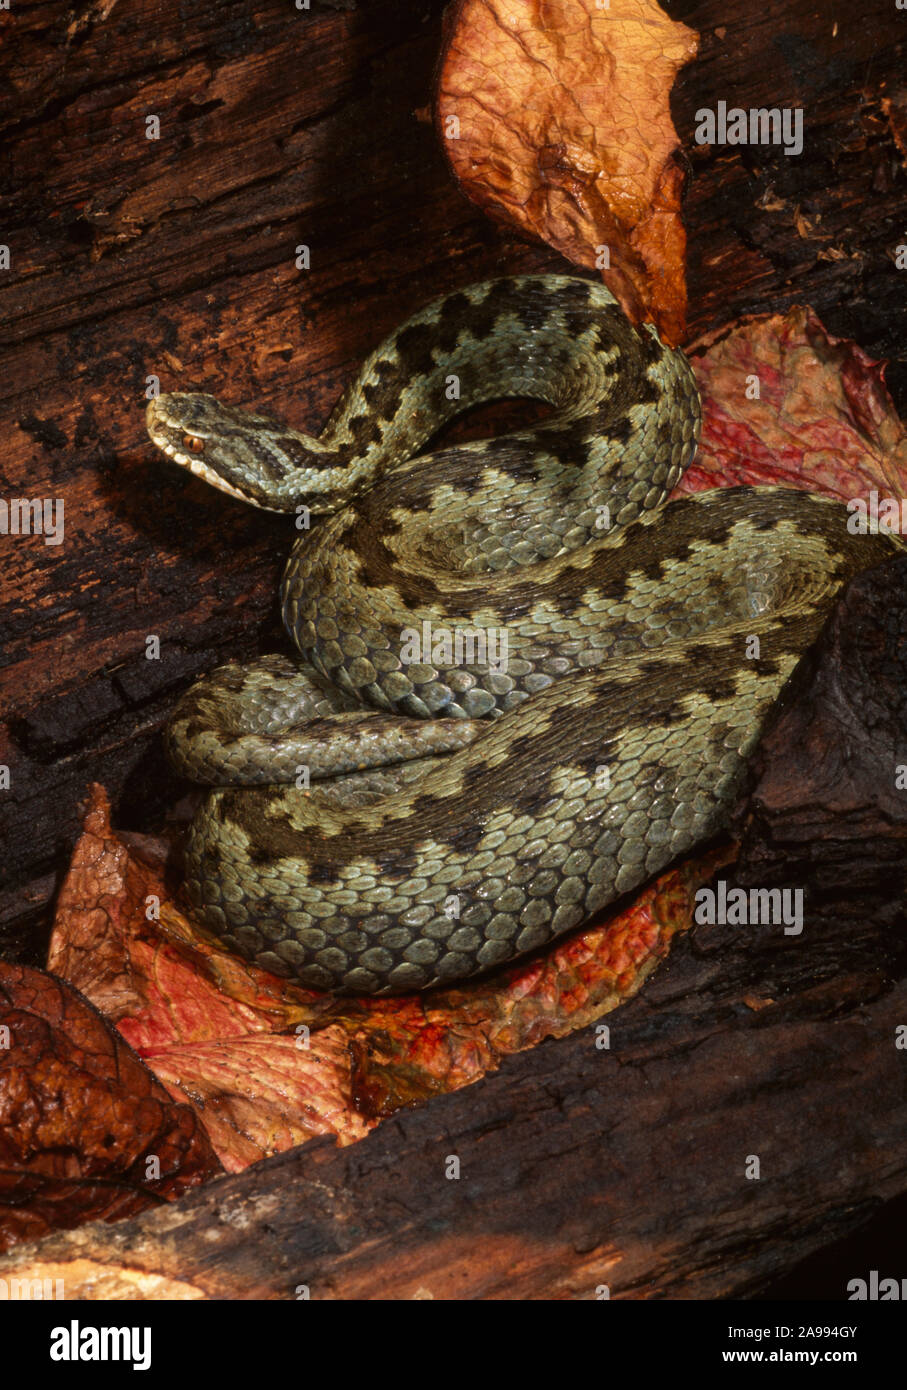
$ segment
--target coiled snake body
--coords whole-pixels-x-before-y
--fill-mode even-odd
[[[641,884],[725,825],[766,717],[848,578],[894,553],[890,536],[850,536],[843,504],[779,488],[732,488],[664,502],[695,452],[701,411],[692,369],[647,326],[635,332],[603,286],[573,277],[541,276],[491,281],[445,296],[415,316],[371,355],[317,438],[196,394],[163,395],[147,409],[150,436],[171,458],[231,494],[269,509],[330,514],[297,539],[281,586],[284,620],[302,660],[269,657],[250,669],[228,664],[192,688],[179,704],[167,734],[171,757],[187,775],[214,786],[194,820],[186,847],[186,890],[201,919],[238,953],[315,988],[375,994],[452,982],[537,949]],[[502,396],[539,397],[554,413],[533,429],[414,456],[443,422],[467,406]]]

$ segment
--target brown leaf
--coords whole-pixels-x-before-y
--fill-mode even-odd
[[[141,864],[130,857],[124,844],[114,836],[109,826],[109,805],[103,789],[93,786],[82,832],[58,901],[56,927],[49,946],[47,968],[90,997],[93,1003],[113,1020],[136,1012],[142,1004],[123,945],[123,920],[133,912],[149,886]]]
[[[0,1249],[60,1227],[71,1228],[91,1219],[114,1219],[134,1214],[152,1203],[168,1199],[220,1171],[205,1134],[190,1106],[175,1103],[109,1023],[68,985],[44,972],[0,962]],[[154,1159],[160,1176],[150,1176]]]
[[[685,235],[679,214],[682,172],[673,155],[678,141],[669,110],[669,95],[676,72],[697,51],[698,35],[667,17],[654,0],[612,0],[606,9],[592,0],[549,0],[543,5],[527,5],[524,0],[459,0],[450,11],[440,69],[436,114],[440,134],[455,174],[466,195],[491,215],[543,239],[575,264],[591,269],[601,268],[600,248],[607,247],[611,266],[601,274],[633,322],[653,321],[669,343],[678,344],[684,337],[686,296],[684,277]]]

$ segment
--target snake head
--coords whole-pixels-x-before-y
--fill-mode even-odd
[[[307,503],[305,477],[318,456],[313,441],[269,417],[222,404],[215,396],[199,393],[167,393],[149,401],[145,420],[151,440],[174,462],[225,493],[262,509],[292,513],[300,503]]]

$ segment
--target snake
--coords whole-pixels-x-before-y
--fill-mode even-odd
[[[207,788],[185,838],[184,886],[191,913],[229,951],[313,990],[377,996],[450,985],[526,957],[623,901],[673,863],[727,829],[761,734],[849,578],[890,558],[899,541],[889,534],[851,535],[843,502],[779,486],[731,487],[671,496],[698,449],[702,409],[692,365],[648,323],[633,326],[604,284],[575,275],[515,275],[474,284],[437,298],[394,331],[368,356],[317,436],[197,392],[160,393],[146,407],[149,437],[169,459],[235,499],[292,518],[296,532],[281,585],[282,615],[293,652],[222,666],[184,692],[165,730],[168,753],[178,772]],[[541,402],[527,428],[447,445],[435,435],[465,409],[506,398]]]

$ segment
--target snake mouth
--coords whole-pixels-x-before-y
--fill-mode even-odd
[[[266,507],[259,499],[225,479],[218,471],[201,458],[185,452],[175,442],[176,437],[182,438],[192,433],[189,427],[170,418],[163,409],[160,399],[151,399],[146,410],[146,427],[152,442],[177,464],[210,485],[232,497],[262,510],[279,510]]]

